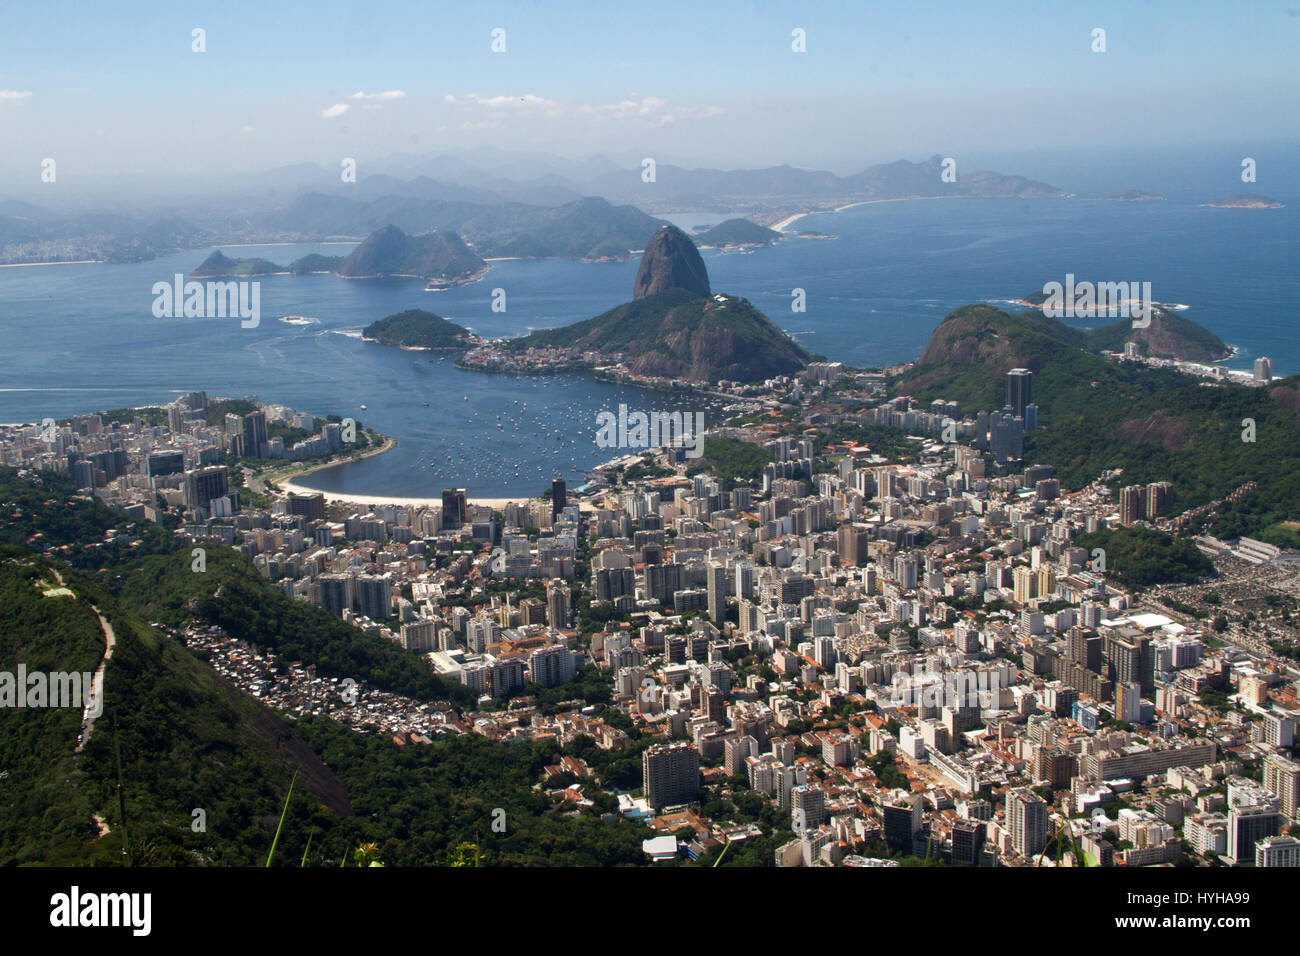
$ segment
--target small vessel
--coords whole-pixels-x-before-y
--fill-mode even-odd
[[[428,402],[424,402],[423,405],[425,408],[429,407],[430,403]]]
[[[360,407],[359,405],[360,410],[366,410],[367,406],[364,404],[360,404]]]

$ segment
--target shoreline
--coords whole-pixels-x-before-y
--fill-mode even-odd
[[[442,497],[423,497],[392,495],[377,495],[358,493],[328,491],[299,484],[299,480],[313,473],[360,461],[387,453],[398,444],[394,438],[387,437],[383,445],[352,458],[315,464],[301,471],[292,472],[281,478],[261,481],[264,494],[272,487],[286,497],[291,494],[322,494],[327,503],[338,502],[372,506],[381,505],[392,505],[402,507],[442,507]],[[505,497],[467,497],[467,503],[500,509],[510,503],[524,504],[541,498],[537,495]]]
[[[21,263],[6,263],[0,264],[0,268],[11,268],[41,266],[51,266],[77,264],[93,264],[105,262],[107,260],[101,260],[91,259],[89,260],[70,260],[48,261]]]
[[[800,219],[811,215],[839,213],[855,207],[875,204],[933,200],[942,200],[978,198],[1002,198],[1000,197],[973,197],[964,196],[912,196],[888,198],[859,200],[853,201],[831,208],[816,208],[793,214],[768,227],[775,231],[784,233],[792,224]]]
[[[258,479],[263,494],[268,487],[286,488],[297,480],[313,473],[378,456],[386,453],[396,446],[396,439],[385,435],[384,442],[377,448],[370,449],[354,457],[350,457],[339,460],[320,462],[308,465],[300,470],[290,468],[283,476],[270,478],[261,475]],[[306,489],[307,493],[315,493],[319,489]],[[300,490],[306,486],[294,486]]]
[[[442,497],[419,497],[372,495],[330,492],[297,485],[292,481],[278,482],[278,487],[286,494],[323,494],[327,503],[335,502],[370,506],[387,505],[402,507],[442,507]],[[478,497],[466,497],[467,504],[497,508],[503,508],[510,503],[521,505],[539,499],[539,495],[498,498]]]

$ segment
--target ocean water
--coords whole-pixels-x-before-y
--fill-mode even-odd
[[[311,475],[302,483],[333,491],[430,497],[453,483],[481,496],[536,495],[557,475],[578,484],[581,471],[615,454],[594,444],[597,414],[625,403],[632,409],[691,410],[669,396],[569,377],[527,378],[459,371],[447,360],[361,341],[359,331],[370,322],[406,308],[428,309],[488,336],[509,336],[589,318],[628,299],[637,262],[498,261],[478,283],[442,292],[425,292],[420,280],[352,281],[325,275],[262,277],[260,325],[245,330],[237,319],[154,318],[152,285],[197,266],[210,251],[204,248],[145,263],[0,268],[0,422],[32,421],[113,407],[164,402],[192,388],[222,396],[254,395],[313,413],[349,415],[399,440],[389,454]],[[1248,367],[1259,354],[1272,357],[1276,375],[1300,371],[1294,312],[1300,296],[1300,205],[1260,211],[1208,209],[1186,201],[1117,203],[1075,198],[1066,200],[931,200],[877,203],[800,219],[793,228],[831,234],[831,239],[795,238],[750,253],[703,251],[714,289],[747,297],[809,350],[855,365],[880,366],[915,359],[945,314],[970,302],[1005,303],[1073,273],[1079,281],[1150,281],[1155,300],[1188,306],[1183,313],[1241,350],[1229,366]],[[229,255],[286,262],[312,251],[338,255],[347,245],[223,247]],[[806,312],[792,312],[792,289],[805,289]],[[493,289],[505,289],[506,311],[492,312]],[[278,321],[290,314],[314,320],[304,325]]]

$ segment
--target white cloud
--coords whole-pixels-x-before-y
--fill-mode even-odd
[[[321,118],[331,119],[338,117],[347,112],[350,108],[349,104],[337,103],[321,111]]]
[[[490,114],[555,118],[578,117],[597,120],[638,120],[656,126],[665,126],[679,121],[708,118],[721,115],[726,111],[721,107],[712,105],[700,107],[674,106],[669,101],[656,97],[631,98],[611,103],[568,103],[531,94],[516,96],[502,95],[487,97],[474,93],[459,96],[446,95],[443,101],[452,106],[457,106],[466,111],[486,111]]]
[[[0,89],[0,101],[20,101],[32,95],[30,91],[20,91],[16,90]]]
[[[381,92],[368,94],[363,91],[359,91],[351,96],[350,98],[354,100],[379,101],[389,101],[405,98],[405,92],[400,90],[390,90]]]
[[[246,125],[241,128],[240,132],[246,134],[251,133],[255,131],[255,127],[251,125]]]

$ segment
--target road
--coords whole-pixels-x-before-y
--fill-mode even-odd
[[[90,738],[95,720],[102,712],[104,672],[107,665],[112,656],[116,641],[113,628],[97,607],[92,604],[91,609],[96,615],[102,631],[105,636],[105,653],[92,679],[90,691],[83,712],[83,718],[75,752],[81,752]],[[63,578],[56,568],[51,570],[60,587],[65,587]]]

